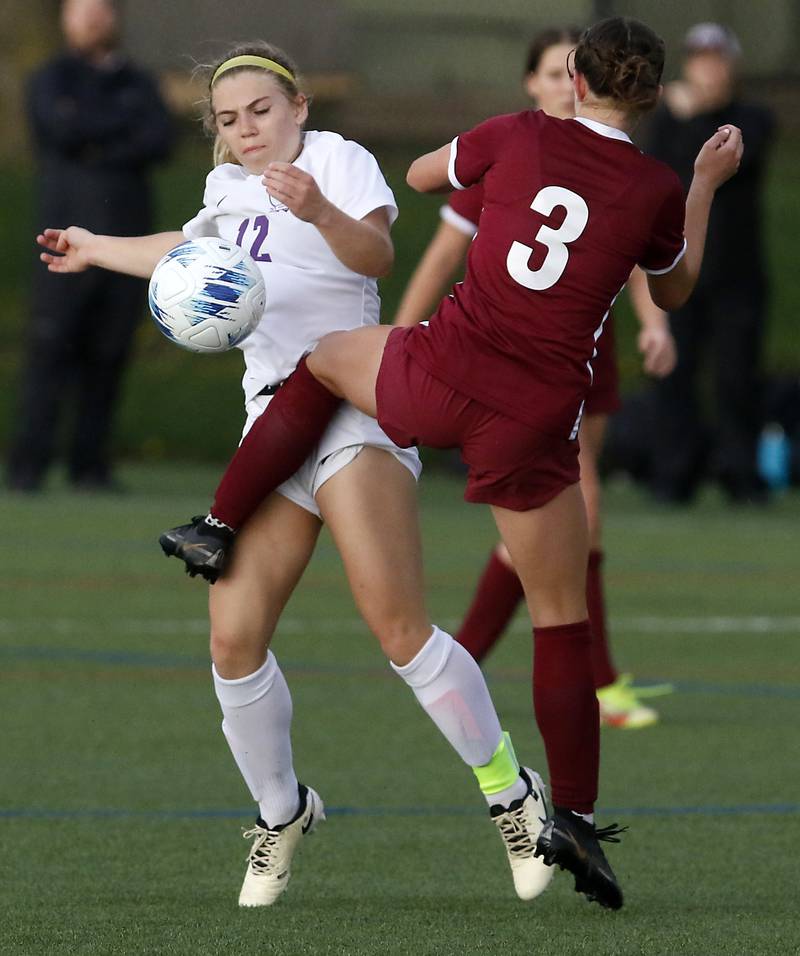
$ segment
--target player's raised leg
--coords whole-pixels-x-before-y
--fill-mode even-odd
[[[388,451],[366,446],[354,460],[321,487],[316,497],[343,559],[351,588],[364,619],[378,638],[394,670],[411,688],[420,704],[465,763],[473,769],[505,844],[518,896],[530,900],[545,890],[553,871],[534,855],[535,843],[546,815],[544,789],[540,776],[518,765],[507,735],[503,733],[482,673],[472,657],[445,632],[431,624],[424,605],[420,537],[416,510],[415,481],[407,469]]]
[[[375,417],[375,385],[385,342],[392,328],[371,326],[344,333],[333,333],[324,337],[314,352],[302,359],[295,370],[278,390],[265,412],[254,423],[231,460],[216,491],[210,513],[163,533],[159,540],[165,554],[182,559],[190,576],[199,575],[213,583],[225,569],[236,533],[270,493],[296,472],[320,439],[344,397],[363,412]]]
[[[594,831],[593,816],[599,777],[599,720],[592,668],[591,631],[586,609],[585,575],[588,547],[588,533],[584,503],[579,484],[570,485],[540,508],[520,512],[494,506],[492,510],[500,532],[523,582],[534,628],[534,664],[533,691],[535,715],[547,752],[554,812],[539,837],[537,850],[547,862],[570,870],[576,877],[576,890],[612,909],[622,905],[622,893],[597,841],[607,831]]]
[[[371,326],[345,333],[332,333],[324,337],[315,350],[303,359],[275,395],[266,412],[257,419],[239,447],[216,491],[211,516],[237,531],[269,492],[295,473],[320,438],[343,398],[370,416],[375,417],[375,385],[385,342],[391,328]]]
[[[298,783],[293,766],[291,739],[292,702],[286,682],[269,645],[284,606],[310,559],[321,525],[318,518],[276,493],[263,504],[242,533],[228,573],[209,595],[214,686],[223,714],[222,728],[236,762],[259,810],[255,826],[244,834],[252,842],[239,902],[241,906],[270,906],[285,890],[289,881],[292,857],[302,836],[324,818],[324,806],[315,790]]]

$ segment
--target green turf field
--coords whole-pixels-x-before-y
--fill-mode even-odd
[[[0,578],[0,668],[3,708],[0,790],[0,952],[4,954],[473,954],[786,954],[798,952],[797,848],[800,843],[800,768],[797,739],[800,669],[797,543],[800,497],[783,498],[767,511],[731,511],[709,494],[692,511],[656,511],[633,490],[611,488],[607,532],[609,602],[617,662],[644,680],[672,679],[680,690],[659,703],[664,721],[650,731],[604,731],[601,823],[626,822],[631,830],[609,854],[627,893],[625,909],[606,913],[575,895],[564,873],[535,904],[516,900],[500,843],[469,774],[449,751],[357,620],[335,553],[325,537],[275,646],[294,694],[297,772],[320,790],[330,809],[328,822],[301,848],[288,895],[272,910],[239,912],[236,901],[247,846],[239,834],[254,814],[223,740],[208,674],[203,586],[160,557],[153,540],[160,530],[205,507],[215,474],[207,469],[161,465],[123,470],[130,494],[116,498],[80,497],[57,489],[43,498],[0,497],[5,533]],[[440,623],[455,624],[493,535],[484,510],[461,503],[457,482],[438,475],[423,482],[423,513],[432,611]],[[527,626],[521,617],[487,668],[497,705],[524,761],[542,767],[542,752],[530,718]]]

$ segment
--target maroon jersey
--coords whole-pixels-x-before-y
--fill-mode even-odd
[[[543,432],[563,437],[576,435],[581,408],[591,382],[590,360],[608,310],[636,264],[653,273],[669,272],[683,254],[684,193],[679,179],[667,166],[641,153],[623,132],[594,122],[556,119],[536,110],[493,118],[455,139],[451,147],[450,180],[458,190],[483,181],[483,204],[479,231],[470,249],[465,278],[441,304],[425,333],[409,339],[409,349],[417,362],[454,389]]]
[[[619,393],[619,373],[617,365],[613,321],[613,312],[610,312],[603,325],[602,333],[595,343],[595,350],[591,360],[592,382],[584,410],[587,415],[609,415],[618,410],[621,404]],[[474,237],[478,230],[480,217],[483,207],[483,184],[480,182],[465,189],[454,191],[448,198],[448,203],[441,208],[441,218],[466,236]]]

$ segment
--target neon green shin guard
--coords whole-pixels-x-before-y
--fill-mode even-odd
[[[500,742],[490,761],[485,765],[473,768],[481,790],[484,794],[489,795],[502,791],[513,785],[519,776],[520,769],[509,734],[503,731]]]

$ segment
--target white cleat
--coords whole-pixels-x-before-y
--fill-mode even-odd
[[[529,900],[536,898],[547,888],[554,874],[553,867],[546,865],[542,859],[534,855],[538,837],[548,817],[543,781],[539,775],[528,768],[520,768],[520,774],[530,789],[526,797],[513,801],[509,807],[497,805],[491,807],[490,814],[502,837],[509,860],[516,892],[520,899]]]
[[[299,790],[301,804],[297,814],[290,822],[271,829],[259,818],[253,828],[244,832],[242,837],[254,840],[248,856],[248,865],[239,898],[239,906],[244,907],[268,906],[273,904],[287,888],[291,872],[291,862],[301,837],[313,830],[319,822],[325,819],[324,804],[316,791],[301,784]]]

